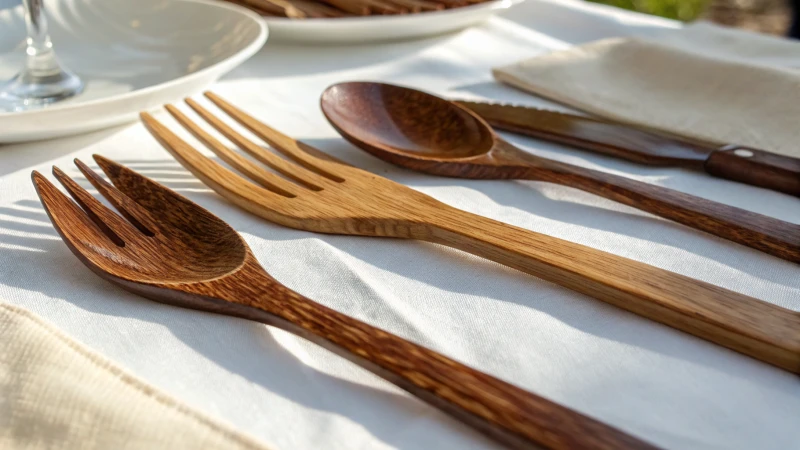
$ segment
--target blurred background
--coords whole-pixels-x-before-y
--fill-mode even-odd
[[[792,20],[791,2],[800,0],[586,0],[653,15],[684,21],[691,21],[699,19],[711,21],[723,25],[731,26],[776,35],[786,35]],[[23,0],[0,0],[0,9],[18,5]]]
[[[785,35],[790,25],[791,19],[791,12],[789,0],[590,0],[596,2],[650,14],[686,21],[691,21],[697,19],[709,20],[723,25],[732,26],[775,35]]]

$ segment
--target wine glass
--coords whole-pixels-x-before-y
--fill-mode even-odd
[[[26,63],[22,70],[13,78],[0,86],[0,109],[17,111],[40,107],[61,100],[71,97],[81,92],[83,88],[83,82],[74,74],[61,65],[56,57],[48,32],[46,18],[44,12],[43,0],[23,0],[27,33]]]

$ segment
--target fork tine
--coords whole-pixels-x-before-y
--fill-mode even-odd
[[[86,241],[101,242],[105,241],[112,245],[119,245],[118,237],[105,231],[98,226],[78,204],[71,200],[52,183],[37,171],[32,171],[32,180],[42,204],[53,225],[68,245],[76,252],[79,244]]]
[[[234,203],[243,207],[248,210],[252,209],[252,199],[257,198],[260,203],[275,201],[286,200],[286,197],[261,187],[202,155],[195,149],[172,132],[148,113],[141,113],[140,118],[151,133],[173,157],[205,184]],[[103,164],[98,162],[109,177],[120,190],[127,193],[125,189],[119,185]],[[138,198],[134,197],[139,204],[143,204]]]
[[[297,186],[265,170],[228,148],[197,125],[178,109],[172,105],[165,105],[166,110],[186,129],[210,149],[218,156],[232,166],[263,186],[281,195],[288,197],[296,197]]]
[[[297,141],[283,134],[261,122],[209,91],[203,94],[217,106],[238,122],[282,153],[307,169],[336,182],[344,182],[343,178],[335,174],[338,165],[348,166],[347,164],[310,146]]]
[[[207,234],[215,238],[214,229],[229,229],[228,225],[216,216],[185,197],[170,189],[116,162],[94,153],[93,157],[103,171],[119,191],[149,213],[152,218],[161,226],[173,231],[178,230],[194,236]]]
[[[237,132],[189,97],[184,101],[208,123],[245,151],[264,164],[291,179],[313,190],[319,191],[328,180],[320,175],[305,168],[289,162],[266,150]]]
[[[122,193],[112,185],[81,161],[77,158],[73,161],[79,169],[95,188],[131,223],[144,234],[148,236],[154,236],[158,227],[152,217],[141,207],[134,201]]]
[[[99,228],[109,235],[114,242],[120,246],[124,246],[126,241],[131,241],[139,237],[140,233],[132,224],[104,205],[59,168],[53,165],[53,174],[59,181],[73,198],[86,212],[91,219],[96,222]]]

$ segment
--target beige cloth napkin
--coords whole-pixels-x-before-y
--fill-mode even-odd
[[[800,66],[800,43],[702,23],[698,23],[654,38],[611,38],[536,57],[508,66],[494,69],[493,74],[497,80],[598,116],[711,142],[743,144],[800,158],[800,73],[791,68]]]
[[[0,303],[0,448],[5,449],[204,449],[267,450],[265,446],[225,424],[211,419],[153,388],[67,336],[26,309]]]

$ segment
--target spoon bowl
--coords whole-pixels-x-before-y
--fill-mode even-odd
[[[331,86],[321,96],[321,107],[324,114],[337,131],[354,144],[382,159],[401,157],[422,161],[460,160],[488,154],[495,145],[496,135],[487,123],[468,109],[434,95],[410,88],[374,82],[348,82]]]

